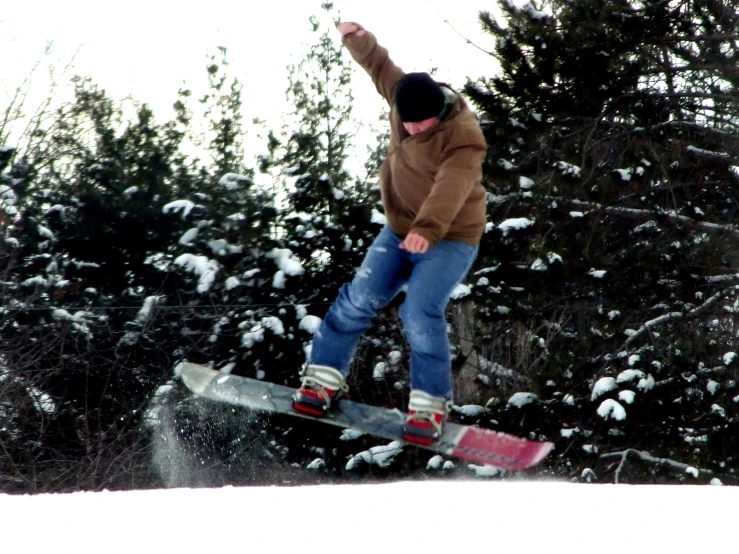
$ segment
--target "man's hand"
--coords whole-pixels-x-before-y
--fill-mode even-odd
[[[352,22],[341,22],[337,27],[343,38],[348,35],[356,34],[356,36],[362,36],[366,33],[362,26],[356,23]]]
[[[410,232],[400,244],[398,248],[404,249],[411,253],[425,253],[429,247],[429,241],[419,234]]]

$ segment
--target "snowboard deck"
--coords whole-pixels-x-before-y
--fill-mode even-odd
[[[288,415],[358,431],[381,438],[401,442],[444,455],[515,471],[528,469],[543,460],[553,448],[553,443],[535,441],[491,430],[447,421],[444,426],[442,436],[433,444],[425,445],[403,441],[403,425],[406,417],[402,412],[343,399],[326,416],[318,418],[295,412],[292,408],[292,398],[296,390],[286,386],[219,372],[201,365],[183,361],[181,369],[181,377],[187,388],[199,396],[215,401],[254,410]]]

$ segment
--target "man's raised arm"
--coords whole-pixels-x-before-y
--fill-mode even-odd
[[[376,37],[357,23],[351,22],[341,22],[337,28],[342,36],[342,41],[352,56],[371,77],[378,91],[386,100],[388,104],[392,104],[394,89],[397,82],[405,73],[391,61],[387,50],[378,44]]]

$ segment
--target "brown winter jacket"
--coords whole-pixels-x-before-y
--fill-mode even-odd
[[[404,72],[390,60],[387,50],[378,44],[374,35],[366,31],[361,37],[353,34],[344,37],[343,42],[353,57],[370,75],[378,91],[390,104],[390,142],[386,159],[380,168],[380,185],[384,209],[390,227],[402,237],[413,231],[426,238],[433,246],[443,239],[479,244],[486,222],[486,194],[481,182],[482,164],[486,154],[486,143],[476,117],[461,97],[445,86],[445,94],[454,102],[446,116],[434,127],[428,131],[412,136],[405,130],[393,102],[395,85]]]

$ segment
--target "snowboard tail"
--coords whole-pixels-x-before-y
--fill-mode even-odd
[[[296,390],[286,386],[218,372],[201,365],[185,362],[181,365],[181,377],[186,387],[199,396],[215,401],[255,410],[289,415],[358,431],[385,439],[403,441],[403,427],[406,415],[399,411],[364,404],[345,399],[339,400],[337,405],[324,416],[320,418],[294,411],[292,407],[292,398]],[[444,455],[515,471],[527,469],[541,462],[553,448],[553,443],[535,441],[479,427],[447,422],[444,426],[442,436],[435,442],[428,445],[413,443],[408,444]]]

